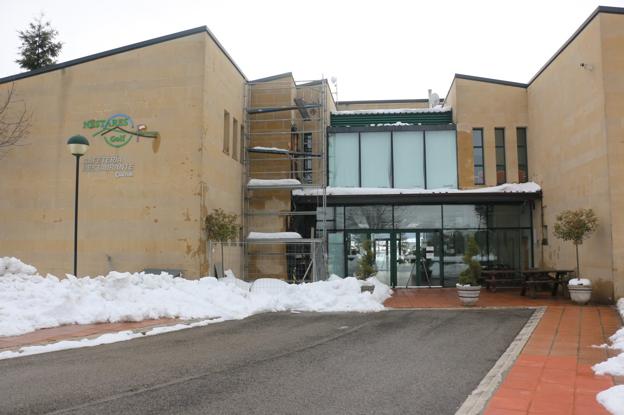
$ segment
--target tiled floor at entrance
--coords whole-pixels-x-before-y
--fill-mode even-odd
[[[597,393],[615,384],[624,384],[624,378],[595,375],[591,369],[593,364],[606,360],[614,352],[593,346],[608,343],[608,337],[620,327],[621,322],[615,308],[607,306],[576,306],[566,299],[550,297],[549,293],[543,293],[536,299],[522,297],[517,290],[502,290],[495,293],[482,291],[478,306],[483,307],[510,306],[520,307],[535,306],[547,306],[546,312],[519,356],[488,404],[484,415],[579,415],[586,414],[597,415],[609,413],[594,399]],[[399,290],[386,303],[387,307],[404,308],[436,308],[460,307],[455,289],[433,289]]]

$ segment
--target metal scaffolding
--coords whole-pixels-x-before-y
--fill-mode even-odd
[[[329,115],[327,104],[329,89],[325,79],[306,82],[296,82],[290,75],[249,82],[245,90],[245,103],[243,199],[243,231],[245,236],[243,278],[249,281],[261,277],[272,277],[292,280],[296,282],[327,279],[327,237],[324,214],[316,216],[319,211],[324,212],[326,207],[327,149],[326,131]],[[302,189],[316,189],[316,204],[303,211],[295,211],[291,192]],[[310,234],[297,236],[286,232],[294,232],[302,229],[311,229]],[[262,232],[261,237],[248,238],[249,232]]]

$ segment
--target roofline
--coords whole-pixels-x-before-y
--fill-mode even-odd
[[[327,87],[330,92],[329,96],[330,94],[333,104],[334,102],[334,106],[337,106],[337,102],[335,100],[332,91],[331,93],[331,88],[326,78],[321,79],[302,83],[301,84],[297,84],[296,87],[314,86],[314,85],[323,83],[323,84],[327,86]]]
[[[428,102],[428,98],[417,98],[415,99],[397,99],[375,100],[364,100],[342,101],[337,101],[336,103],[337,105],[344,104],[365,104],[372,103],[370,104],[391,103],[399,103],[422,102]]]
[[[614,14],[624,14],[624,8],[620,7],[604,6],[598,6],[594,11],[581,25],[572,35],[555,53],[538,71],[529,81],[527,85],[530,86],[550,65],[578,36],[593,20],[597,15],[601,13]]]
[[[461,74],[456,73],[454,77],[455,78],[475,81],[479,82],[492,83],[507,86],[523,88],[527,88],[528,84],[516,82],[497,79]]]
[[[283,73],[266,77],[248,81],[248,83],[256,83],[267,82],[279,79],[286,77],[291,77],[294,83],[294,78],[292,72],[286,72],[284,73]]]
[[[194,28],[147,40],[120,47],[60,63],[6,77],[0,78],[0,84],[10,82],[69,67],[99,59],[126,52],[192,35],[202,33],[206,33],[231,63],[243,78],[247,81],[247,78],[240,68],[206,25]]]

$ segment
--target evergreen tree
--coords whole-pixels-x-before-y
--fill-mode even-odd
[[[21,42],[19,49],[21,58],[16,60],[20,67],[28,70],[32,70],[44,67],[56,63],[55,59],[60,53],[62,46],[62,42],[54,42],[58,32],[50,26],[50,22],[43,22],[43,14],[30,23],[28,29],[22,31],[18,31]]]
[[[375,275],[377,272],[375,257],[372,247],[372,241],[369,239],[367,239],[362,242],[363,255],[359,258],[357,271],[359,279],[365,279]]]

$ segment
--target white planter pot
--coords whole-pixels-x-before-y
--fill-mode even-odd
[[[458,284],[456,285],[459,299],[462,305],[467,306],[472,306],[477,303],[480,293],[481,286],[466,286]]]
[[[568,285],[568,288],[570,295],[572,301],[577,304],[583,305],[588,303],[591,297],[592,287],[591,285]]]

